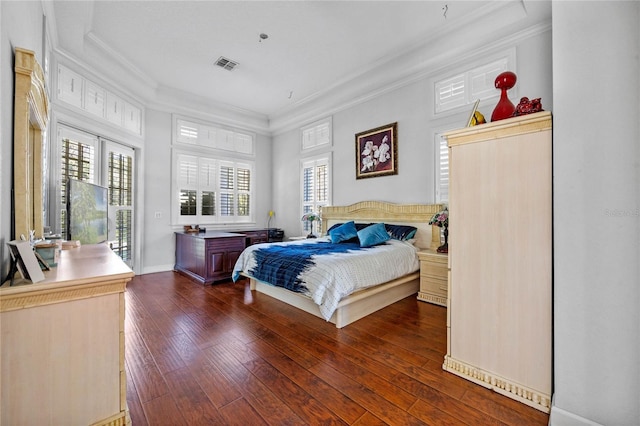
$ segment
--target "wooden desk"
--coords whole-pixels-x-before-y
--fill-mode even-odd
[[[0,287],[1,389],[1,425],[31,424],[44,425],[78,424],[117,425],[130,424],[126,402],[126,387],[124,342],[125,292],[126,284],[134,275],[130,268],[104,244],[81,247],[62,251],[57,268],[45,272],[45,280],[34,284],[19,279],[11,288],[8,282]]]

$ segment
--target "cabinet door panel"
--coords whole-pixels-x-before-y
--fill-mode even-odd
[[[226,268],[226,264],[225,260],[226,254],[224,251],[209,251],[207,255],[209,260],[209,264],[207,272],[207,276],[211,278],[215,278],[216,276],[221,274],[225,272]]]

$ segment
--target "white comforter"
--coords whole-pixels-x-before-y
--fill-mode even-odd
[[[330,319],[340,300],[344,297],[358,290],[387,282],[418,270],[419,264],[416,248],[410,243],[391,239],[385,244],[373,247],[369,249],[350,252],[319,256],[313,256],[316,265],[298,275],[303,284],[308,290],[306,294],[318,305],[322,315],[326,320]],[[253,253],[256,249],[263,248],[267,244],[257,244],[247,247],[241,254],[234,267],[234,276],[241,272],[245,275],[250,276],[249,272],[256,264]],[[275,244],[306,244],[319,241],[328,241],[327,237],[314,240],[295,241]]]

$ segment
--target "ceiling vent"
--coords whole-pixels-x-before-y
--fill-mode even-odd
[[[227,70],[232,71],[238,64],[238,63],[229,59],[225,58],[221,56],[217,60],[215,64],[215,65]]]

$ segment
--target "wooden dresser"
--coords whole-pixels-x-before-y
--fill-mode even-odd
[[[7,281],[0,289],[1,387],[0,425],[108,425],[113,426],[130,424],[126,402],[125,347],[124,331],[125,305],[124,293],[126,284],[134,275],[127,265],[105,245],[84,245],[78,248],[62,251],[57,268],[45,272],[45,280],[34,284],[19,279],[12,287]]]
[[[449,248],[449,267],[448,346],[443,369],[453,373],[545,412],[550,410],[552,378],[552,122],[550,112],[541,112],[467,128],[445,134],[450,149]]]
[[[176,257],[175,270],[190,277],[203,284],[210,284],[214,282],[230,278],[236,261],[246,245],[246,235],[237,233],[209,231],[205,233],[188,233],[176,232]]]
[[[429,250],[423,250],[418,252],[418,256],[420,261],[420,289],[417,298],[419,300],[447,307],[448,279],[448,255]]]

